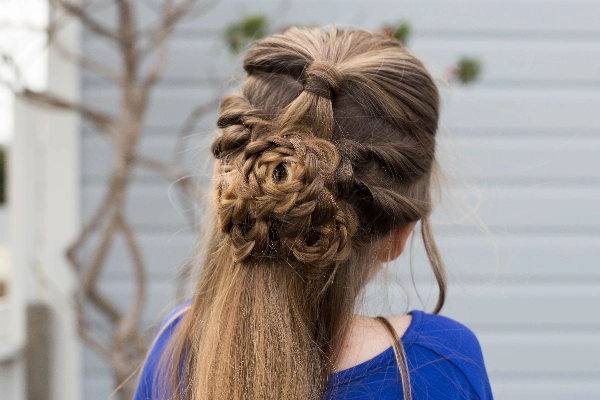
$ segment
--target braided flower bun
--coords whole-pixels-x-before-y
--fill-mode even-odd
[[[340,157],[334,144],[327,140],[318,138],[305,128],[299,126],[286,129],[255,117],[245,119],[242,123],[228,126],[214,144],[213,149],[215,156],[228,161],[223,164],[221,178],[217,193],[219,222],[220,229],[228,235],[234,248],[234,262],[243,262],[251,258],[280,257],[317,267],[324,267],[346,259],[351,249],[351,238],[356,229],[356,216],[349,204],[337,197],[334,181],[334,173],[338,166]],[[223,103],[220,125],[235,118],[229,111],[235,109],[252,108],[242,96],[232,96]]]

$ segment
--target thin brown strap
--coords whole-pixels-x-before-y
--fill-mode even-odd
[[[410,387],[410,378],[407,360],[405,351],[398,334],[389,321],[385,318],[381,316],[377,316],[375,319],[382,323],[394,341],[392,345],[402,381],[404,400],[408,400],[412,399]]]

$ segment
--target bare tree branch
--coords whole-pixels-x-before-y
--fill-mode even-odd
[[[66,252],[66,255],[69,261],[75,266],[78,273],[82,274],[83,271],[77,257],[77,253],[81,247],[92,233],[99,229],[104,218],[110,209],[110,201],[112,197],[109,192],[107,192],[91,219],[86,223],[76,240],[69,246]]]
[[[91,259],[88,268],[86,268],[82,280],[83,294],[91,300],[95,306],[102,310],[108,317],[111,321],[116,322],[121,318],[121,311],[107,298],[98,291],[96,285],[105,261],[109,251],[113,236],[119,225],[119,218],[118,211],[113,209],[110,216],[99,245]]]
[[[88,29],[99,36],[109,39],[116,43],[120,43],[121,39],[117,33],[98,22],[91,17],[82,6],[74,3],[68,0],[50,0],[52,5],[58,9],[61,9],[77,19]]]
[[[139,52],[136,43],[137,36],[135,19],[132,13],[131,5],[128,0],[115,0],[119,8],[119,36],[121,39],[121,48],[125,69],[124,73],[125,77],[125,92],[131,92],[131,85],[135,84],[139,56]]]
[[[146,292],[146,274],[143,257],[133,231],[123,215],[119,213],[119,221],[120,229],[125,239],[127,246],[132,258],[136,280],[136,294],[133,303],[125,315],[121,319],[117,325],[114,336],[117,346],[123,346],[126,341],[136,336],[137,323],[139,320],[145,304]]]
[[[98,110],[93,109],[76,102],[72,102],[49,92],[38,92],[27,89],[16,93],[17,96],[32,103],[47,107],[58,109],[78,112],[83,117],[89,120],[102,131],[108,133],[112,132],[115,123],[112,117]]]
[[[110,360],[114,357],[109,347],[104,344],[93,335],[87,327],[80,326],[78,329],[78,332],[83,341],[89,346],[97,353],[107,360]]]

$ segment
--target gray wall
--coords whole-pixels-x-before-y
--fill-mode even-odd
[[[177,130],[191,109],[226,85],[239,62],[222,49],[219,36],[226,25],[248,13],[267,13],[277,19],[277,25],[345,23],[371,28],[408,17],[415,31],[408,45],[438,79],[444,100],[440,134],[442,163],[448,171],[443,206],[436,211],[438,237],[451,273],[450,293],[445,314],[459,320],[475,330],[481,342],[495,396],[499,399],[600,399],[600,275],[597,263],[600,256],[600,28],[600,3],[596,1],[405,1],[241,1],[223,0],[201,19],[183,24],[176,31],[166,76],[156,90],[147,121],[147,133],[142,146],[146,153],[168,160]],[[140,172],[131,190],[128,207],[151,271],[149,303],[144,320],[149,326],[172,303],[175,273],[191,249],[194,239],[183,218],[169,199],[169,182]],[[89,217],[105,186],[105,171],[110,159],[105,142],[85,126],[82,132],[83,218]],[[106,367],[87,350],[84,359],[84,399],[106,399],[112,383]],[[442,78],[448,67],[463,54],[476,56],[485,64],[481,78],[474,86],[447,85]],[[117,302],[127,302],[131,275],[122,268],[127,263],[117,245],[101,285]],[[97,77],[83,73],[83,100],[113,110],[118,102],[117,91]],[[207,120],[190,141],[191,149],[185,156],[189,170],[203,173],[212,120]],[[398,285],[391,285],[387,303],[370,296],[368,304],[375,313],[384,303],[392,313],[422,306],[414,293],[408,306]],[[418,244],[415,253],[416,282],[426,308],[430,311],[435,293]],[[103,42],[84,36],[83,52],[117,61]],[[471,206],[492,234],[484,234],[477,227],[477,220],[466,214]],[[389,270],[406,278],[408,256]],[[140,21],[148,21],[153,13],[141,5]],[[110,11],[97,14],[109,22]]]

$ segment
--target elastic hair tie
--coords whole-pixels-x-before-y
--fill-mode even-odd
[[[326,98],[333,101],[341,88],[342,80],[342,75],[336,67],[336,66],[329,62],[325,61],[313,61],[306,69],[304,73],[304,91]]]

